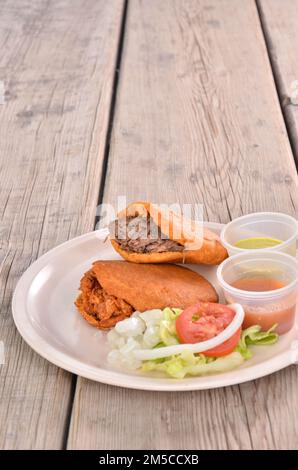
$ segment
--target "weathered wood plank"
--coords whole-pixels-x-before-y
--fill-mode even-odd
[[[252,441],[252,445],[254,449],[298,449],[298,400],[297,396],[298,376],[298,370],[297,365],[293,365],[279,372],[257,381],[241,385],[241,396],[246,409],[248,423]]]
[[[1,2],[0,31],[1,54],[0,61],[0,76],[5,86],[5,103],[0,106],[0,143],[1,279],[0,300],[1,304],[0,339],[5,342],[6,364],[0,367],[0,448],[58,448],[62,446],[69,416],[69,401],[72,397],[72,376],[37,356],[22,340],[13,325],[10,306],[12,292],[19,277],[38,255],[69,238],[93,229],[103,159],[123,5],[123,1],[83,0],[52,2],[35,0],[25,4],[22,0]]]
[[[129,3],[123,56],[104,198],[106,202],[115,202],[119,194],[127,196],[128,200],[150,200],[162,202],[203,202],[205,207],[205,217],[210,220],[225,222],[243,213],[261,210],[279,210],[293,214],[297,208],[298,198],[296,173],[255,5],[253,1],[240,2],[236,0],[207,1],[135,1]],[[101,385],[82,379],[78,379],[68,444],[68,448],[143,448],[160,449],[201,448],[232,449],[262,447],[273,447],[281,441],[278,422],[282,423],[284,436],[293,431],[295,417],[285,413],[296,400],[297,373],[289,370],[270,378],[238,387],[193,393],[146,393]],[[252,399],[255,391],[262,388],[262,407]],[[285,380],[281,397],[280,381]]]
[[[297,166],[298,164],[298,77],[297,66],[298,44],[298,0],[258,0],[259,10],[269,52],[276,79],[277,86],[279,90],[281,105],[283,109],[288,128]]]
[[[250,439],[247,421],[238,387],[228,388],[219,391],[201,392],[169,393],[147,392],[123,389],[95,383],[78,377],[74,409],[72,416],[69,444],[70,449],[178,449],[192,449],[196,448],[209,449],[216,448],[220,449],[250,446]],[[233,419],[237,415],[237,422]]]

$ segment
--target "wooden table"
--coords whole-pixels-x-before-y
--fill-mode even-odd
[[[182,393],[156,393],[128,390],[92,382],[59,369],[35,354],[23,341],[14,326],[11,313],[11,296],[17,281],[26,268],[41,254],[64,241],[93,229],[97,205],[101,202],[115,203],[117,195],[126,195],[129,200],[148,199],[157,202],[204,203],[205,220],[223,222],[252,211],[274,210],[296,215],[298,202],[297,175],[294,160],[298,155],[298,108],[295,104],[295,82],[298,78],[298,0],[158,0],[52,0],[0,0],[0,77],[5,93],[0,109],[0,213],[1,305],[0,338],[5,344],[6,362],[0,369],[0,447],[7,449],[89,449],[132,449],[136,448],[163,449],[282,449],[298,447],[298,368],[294,366],[259,380],[223,389]]]

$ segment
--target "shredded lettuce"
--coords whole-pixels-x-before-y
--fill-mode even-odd
[[[165,346],[175,345],[180,343],[179,342],[176,331],[175,321],[177,317],[181,314],[182,310],[174,308],[165,308],[163,311],[163,316],[160,322],[159,333],[161,341],[163,342]]]
[[[244,358],[240,353],[235,351],[226,356],[215,359],[213,358],[208,358],[202,354],[197,356],[190,352],[185,352],[179,355],[168,358],[160,359],[149,361],[143,361],[142,366],[142,371],[146,372],[155,370],[163,372],[174,378],[181,379],[187,375],[194,376],[200,376],[217,373],[225,372],[233,369],[239,366],[244,362]]]
[[[203,354],[194,354],[190,351],[185,351],[181,354],[159,359],[147,361],[137,361],[134,356],[133,351],[142,348],[157,348],[179,344],[176,328],[176,320],[183,310],[175,308],[166,308],[162,311],[157,309],[141,313],[136,311],[131,318],[121,321],[115,329],[108,333],[108,341],[112,349],[108,358],[111,363],[134,369],[140,369],[144,372],[155,371],[162,372],[173,378],[181,379],[187,376],[200,376],[228,371],[236,368],[252,357],[252,353],[249,346],[254,345],[272,345],[278,340],[278,334],[274,332],[277,325],[272,326],[268,331],[262,331],[259,325],[251,326],[243,331],[237,346],[233,352],[225,356],[217,358],[208,357]]]
[[[146,372],[155,370],[163,372],[172,377],[179,379],[183,378],[187,375],[196,375],[198,376],[229,371],[239,366],[245,361],[252,357],[252,353],[248,346],[253,345],[270,345],[275,343],[278,339],[278,334],[273,331],[277,325],[273,325],[268,331],[261,331],[260,325],[255,325],[246,329],[242,332],[240,340],[237,346],[233,352],[226,356],[217,358],[212,358],[208,357],[203,354],[196,355],[189,351],[185,351],[184,353],[166,358],[142,362],[142,371]],[[175,325],[175,320],[181,311],[174,312],[168,308],[163,311],[163,318],[160,324],[160,336],[162,341],[157,347],[161,347],[179,343],[176,332]]]
[[[273,331],[278,326],[275,323],[269,330],[265,331],[261,331],[260,325],[255,325],[243,330],[240,340],[235,350],[239,352],[246,360],[252,358],[252,353],[248,346],[251,345],[270,345],[276,343],[278,339],[278,334]]]

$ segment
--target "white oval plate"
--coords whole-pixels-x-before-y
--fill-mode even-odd
[[[78,293],[79,282],[84,272],[88,270],[94,261],[100,259],[120,259],[107,240],[107,231],[100,230],[80,236],[53,249],[41,257],[28,268],[19,281],[15,290],[12,303],[13,317],[18,330],[26,342],[39,354],[56,365],[71,372],[96,381],[128,388],[162,391],[183,391],[216,388],[240,383],[261,377],[283,368],[298,360],[298,334],[297,315],[295,327],[287,334],[282,336],[276,345],[268,347],[255,347],[253,358],[234,371],[211,376],[186,378],[181,380],[136,372],[113,369],[107,362],[106,358],[108,350],[105,333],[89,325],[76,310],[74,301]],[[199,272],[210,281],[221,295],[216,279],[216,267],[210,267],[189,265],[189,267]],[[221,224],[207,223],[205,225],[218,233],[222,228]]]

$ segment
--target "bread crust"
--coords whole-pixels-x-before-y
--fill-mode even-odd
[[[228,255],[227,251],[222,245],[218,236],[208,229],[203,228],[203,238],[199,235],[194,237],[194,233],[200,234],[202,230],[198,223],[191,221],[192,227],[184,221],[182,217],[172,212],[167,212],[158,206],[145,201],[139,201],[129,205],[129,206],[118,214],[118,218],[128,216],[147,215],[149,213],[155,224],[162,228],[163,224],[167,226],[169,230],[169,238],[183,245],[185,249],[182,251],[170,252],[172,251],[160,252],[140,253],[122,249],[120,244],[114,239],[110,239],[112,246],[125,260],[136,263],[184,263],[197,264],[216,265],[221,263]],[[179,238],[174,237],[175,234],[180,234]],[[192,229],[197,225],[198,231]]]
[[[129,263],[125,261],[107,260],[100,260],[93,264],[92,271],[101,287],[109,294],[123,300],[133,307],[133,310],[144,311],[154,309],[161,309],[168,307],[185,309],[199,301],[210,302],[218,302],[218,296],[216,291],[209,281],[199,274],[185,267],[168,264],[152,264],[148,265]],[[101,320],[96,318],[91,312],[86,311],[82,297],[83,292],[81,292],[78,297],[75,303],[79,311],[86,321],[97,328],[106,329]],[[84,288],[81,283],[81,288]]]
[[[214,302],[218,302],[218,296],[213,286],[202,276],[196,272],[185,267],[168,264],[153,264],[147,265],[128,263],[124,261],[118,261],[114,260],[110,261],[100,260],[93,264],[93,271],[99,283],[107,293],[124,300],[136,310],[143,311],[158,308],[172,307],[185,308],[199,301]]]

